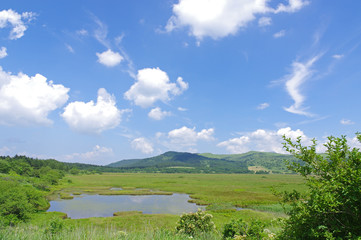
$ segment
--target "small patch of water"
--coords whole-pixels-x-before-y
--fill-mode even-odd
[[[50,201],[50,207],[47,212],[56,211],[66,213],[70,218],[75,219],[94,217],[112,217],[114,212],[125,211],[141,211],[145,214],[174,214],[178,215],[183,213],[194,212],[200,209],[204,209],[204,206],[198,206],[193,203],[189,203],[190,197],[186,194],[174,194],[172,195],[142,195],[138,196],[126,195],[86,195],[74,196],[74,199],[68,200],[58,200]]]

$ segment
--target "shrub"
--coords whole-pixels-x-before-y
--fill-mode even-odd
[[[41,193],[33,187],[29,185],[23,185],[16,181],[10,179],[8,180],[0,180],[0,220],[3,225],[13,225],[17,223],[25,220],[29,218],[31,213],[33,213],[39,209],[42,209],[48,206],[48,203]]]
[[[284,229],[280,236],[281,239],[361,239],[361,154],[360,150],[355,148],[351,149],[347,144],[346,136],[342,136],[341,138],[329,137],[328,142],[324,145],[327,149],[325,154],[316,154],[316,141],[309,147],[305,147],[301,145],[301,137],[294,143],[289,138],[284,137],[285,141],[284,148],[297,158],[303,161],[304,164],[294,163],[288,167],[304,177],[309,188],[309,194],[304,196],[298,192],[294,191],[290,193],[286,192],[282,194],[284,202],[290,202],[292,207],[288,213],[290,216],[285,222]],[[361,143],[361,135],[357,133],[357,138]]]
[[[63,220],[60,218],[54,218],[50,221],[49,225],[45,230],[45,234],[48,234],[53,235],[61,232],[64,228],[64,220]]]
[[[180,220],[178,221],[176,229],[178,233],[185,234],[190,236],[194,236],[199,234],[202,233],[210,232],[215,230],[215,226],[212,220],[213,216],[211,214],[207,214],[203,211],[199,210],[195,213],[190,213],[181,215]]]
[[[223,239],[241,239],[254,240],[266,239],[270,236],[269,235],[265,230],[265,224],[258,220],[254,220],[249,224],[244,221],[241,219],[237,220],[233,220],[229,223],[225,224],[223,231]]]

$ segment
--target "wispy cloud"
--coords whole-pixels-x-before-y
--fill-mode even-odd
[[[352,121],[347,119],[343,119],[339,121],[341,122],[340,123],[343,125],[352,125],[356,123]]]
[[[344,55],[342,54],[336,54],[332,56],[334,59],[340,59],[344,57]]]
[[[259,110],[263,110],[269,107],[271,105],[268,103],[261,103],[261,104],[257,106],[258,111]]]
[[[275,38],[280,38],[285,36],[286,32],[285,30],[281,30],[281,31],[274,33],[273,36]]]
[[[310,113],[302,106],[306,98],[300,91],[301,86],[311,77],[314,72],[312,69],[313,64],[322,56],[318,55],[314,57],[303,63],[296,61],[292,63],[292,72],[288,75],[284,77],[286,82],[285,84],[286,90],[291,97],[294,101],[294,104],[289,107],[284,107],[285,110],[291,113],[308,116],[314,116]]]
[[[107,38],[108,32],[108,28],[106,24],[105,24],[101,21],[94,15],[92,15],[92,17],[96,25],[96,29],[94,31],[93,35],[97,41],[107,48],[110,49],[111,47],[111,45]]]
[[[68,44],[65,44],[65,46],[70,53],[74,53],[75,52],[73,48],[71,48],[73,47]]]

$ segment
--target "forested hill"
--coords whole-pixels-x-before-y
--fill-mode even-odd
[[[166,153],[153,157],[142,159],[124,160],[109,164],[108,167],[115,167],[123,169],[127,171],[161,172],[165,172],[170,173],[174,172],[205,173],[251,173],[243,162],[239,162],[230,160],[213,158],[185,152],[166,152]]]
[[[52,159],[48,159],[44,160],[36,159],[24,156],[15,155],[14,157],[4,156],[0,156],[0,173],[7,173],[11,172],[15,173],[19,175],[24,175],[28,176],[39,175],[39,171],[43,171],[56,170],[61,171],[65,173],[68,172],[74,174],[83,173],[87,173],[114,172],[119,170],[113,168],[95,165],[86,164],[80,163],[68,163],[62,162]]]
[[[290,155],[280,154],[275,153],[257,152],[252,151],[244,154],[210,154],[212,153],[195,154],[184,152],[169,152],[153,157],[142,159],[134,159],[118,161],[107,165],[109,167],[119,168],[125,171],[163,172],[194,172],[217,173],[251,173],[255,172],[260,173],[290,173],[286,166],[286,161],[295,161],[295,158]]]
[[[251,151],[246,153],[240,154],[215,154],[207,153],[199,154],[202,156],[219,159],[224,159],[232,161],[242,162],[250,169],[258,171],[268,171],[274,173],[285,173],[292,172],[286,168],[286,162],[299,161],[291,155],[285,154],[281,154],[269,152],[261,152]]]

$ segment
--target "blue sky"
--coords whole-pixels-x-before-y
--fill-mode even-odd
[[[296,138],[301,135],[305,145],[316,137],[321,152],[327,136],[347,135],[352,146],[360,147],[354,137],[361,123],[360,105],[361,73],[361,1],[271,0],[220,0],[114,1],[48,1],[2,0],[0,11],[0,155],[20,154],[41,158],[54,158],[62,161],[106,164],[123,159],[140,158],[157,155],[169,150],[195,152],[230,153],[243,153],[251,150],[283,153],[281,135]]]

